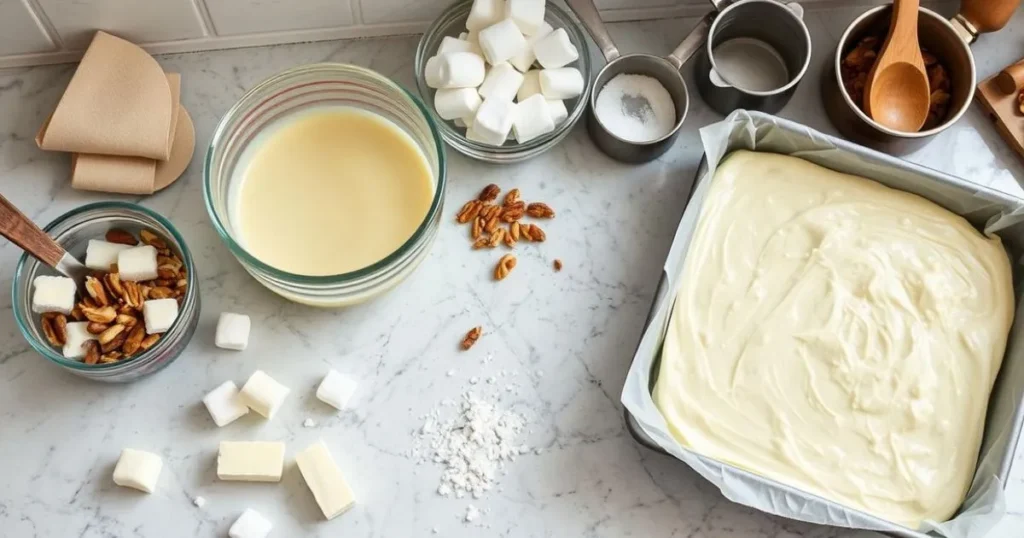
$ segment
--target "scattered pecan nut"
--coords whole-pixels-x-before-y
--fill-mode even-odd
[[[100,347],[97,341],[89,340],[84,343],[83,346],[85,348],[86,352],[83,362],[88,365],[95,365],[99,361],[100,355]]]
[[[468,222],[478,215],[483,205],[479,200],[471,200],[462,207],[456,217],[457,222],[463,224]]]
[[[532,217],[537,218],[554,218],[555,214],[552,208],[550,208],[547,204],[540,202],[529,203],[526,209],[526,213]]]
[[[496,200],[500,192],[500,188],[495,184],[489,184],[482,190],[477,199],[482,202],[490,202]]]
[[[495,280],[502,280],[508,276],[508,275],[515,266],[517,261],[514,255],[506,254],[498,261],[494,271],[494,276]]]
[[[505,236],[506,230],[503,228],[497,228],[491,235],[488,244],[489,247],[494,248],[498,246],[503,240]]]
[[[471,231],[471,238],[475,240],[478,239],[481,235],[483,227],[483,219],[479,216],[473,220]]]
[[[461,343],[462,350],[467,350],[471,348],[478,340],[482,333],[482,326],[477,326],[468,331]]]
[[[41,319],[41,325],[42,331],[45,337],[52,346],[58,347],[63,346],[66,340],[62,340],[58,338],[54,327],[53,317],[44,315]]]
[[[140,232],[140,237],[143,243],[147,245],[152,246],[160,251],[161,250],[168,250],[168,245],[164,240],[156,234],[150,230],[142,229]]]
[[[555,259],[553,263],[554,270],[557,272],[557,271],[561,271],[563,264],[561,260],[559,259]]]
[[[508,192],[504,198],[504,205],[507,206],[514,204],[520,200],[520,191],[517,187]]]
[[[115,228],[107,231],[105,235],[106,242],[128,245],[134,246],[138,244],[138,241],[131,233],[124,230]]]

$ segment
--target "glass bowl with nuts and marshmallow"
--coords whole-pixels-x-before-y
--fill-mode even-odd
[[[30,346],[50,361],[74,374],[104,382],[128,382],[159,371],[177,358],[190,340],[198,323],[200,300],[192,257],[182,237],[167,219],[148,209],[134,204],[118,202],[100,202],[83,206],[62,215],[43,229],[67,251],[85,264],[92,272],[80,289],[61,285],[71,281],[27,254],[19,260],[13,280],[12,305],[18,327]]]
[[[492,163],[518,162],[543,153],[563,140],[585,111],[592,86],[591,65],[585,34],[574,18],[554,3],[532,0],[475,0],[452,4],[430,27],[419,42],[414,65],[417,86],[447,144],[469,157]]]

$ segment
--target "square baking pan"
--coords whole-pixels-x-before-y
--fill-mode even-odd
[[[985,535],[1003,514],[1002,497],[1024,420],[1024,316],[1020,315],[1024,291],[1020,262],[1024,247],[1024,200],[812,130],[800,124],[766,114],[740,110],[719,123],[701,129],[701,137],[705,151],[684,212],[671,247],[622,394],[627,427],[632,436],[643,446],[678,458],[717,486],[728,499],[772,514],[813,523],[879,531],[891,536],[914,538],[940,537],[955,538],[977,538]],[[896,189],[918,194],[963,217],[981,231],[1000,235],[1012,263],[1016,311],[1002,364],[990,396],[981,448],[974,478],[964,503],[948,522],[926,522],[921,529],[911,529],[683,448],[671,437],[650,396],[657,379],[661,350],[682,268],[710,179],[719,162],[731,152],[742,149],[791,155],[840,172],[862,176]]]

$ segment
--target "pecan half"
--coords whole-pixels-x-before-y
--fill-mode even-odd
[[[546,235],[540,227],[534,224],[524,224],[521,228],[521,233],[527,240],[537,242],[542,242],[546,240]]]
[[[535,202],[528,205],[526,209],[527,214],[535,218],[552,218],[555,216],[555,212],[547,204],[540,202]]]
[[[138,244],[138,240],[128,231],[121,229],[114,228],[107,231],[105,235],[105,240],[109,242],[114,243],[134,246]]]
[[[89,322],[85,329],[91,334],[97,335],[102,333],[108,329],[110,325],[103,323],[93,322]]]
[[[505,207],[502,212],[501,219],[504,221],[509,223],[514,222],[522,218],[525,212],[525,203],[520,201]]]
[[[505,236],[506,230],[503,228],[497,228],[491,235],[488,244],[489,247],[494,248],[498,246],[503,240]]]
[[[514,241],[518,241],[520,239],[521,231],[521,225],[518,221],[511,223],[509,231],[509,235]]]
[[[467,350],[471,348],[478,340],[482,333],[482,326],[477,326],[468,331],[461,343],[461,347],[463,350]]]
[[[70,315],[73,320],[77,321],[83,321],[86,319],[81,309],[80,305],[76,304],[73,308]]]
[[[100,356],[99,362],[103,364],[116,362],[122,358],[123,354],[117,351],[111,351]]]
[[[127,332],[123,331],[116,335],[110,342],[101,345],[101,351],[104,353],[108,353],[122,348],[123,345],[126,340]]]
[[[153,334],[145,337],[140,343],[140,348],[143,352],[147,350],[157,343],[161,336],[160,334]]]
[[[479,238],[482,232],[483,224],[483,219],[479,216],[473,220],[471,231],[471,238],[475,240]]]
[[[485,248],[489,247],[490,237],[486,235],[482,235],[475,240],[472,246],[473,249],[478,249]]]
[[[82,306],[82,312],[89,321],[100,323],[111,323],[116,317],[117,313],[113,307],[108,306],[96,308],[92,307]]]
[[[495,184],[489,184],[482,190],[477,199],[483,202],[487,202],[494,201],[498,196],[500,192],[500,188]]]
[[[505,254],[499,261],[496,266],[494,272],[494,276],[495,280],[504,280],[515,266],[517,261],[514,255],[509,254]]]
[[[103,281],[108,291],[113,295],[120,298],[124,298],[124,290],[118,273],[112,272],[103,276]]]
[[[65,315],[58,313],[53,318],[53,329],[57,338],[61,342],[67,342],[68,338],[67,331],[67,319]]]
[[[177,280],[177,269],[170,265],[158,266],[158,275],[160,279]]]
[[[517,241],[512,235],[511,229],[505,232],[503,238],[505,243],[508,248],[513,248],[517,242]]]
[[[467,223],[478,215],[483,205],[483,203],[477,200],[471,200],[464,205],[459,212],[456,219],[458,223],[464,224]]]
[[[135,354],[139,349],[142,342],[145,337],[145,331],[144,324],[139,323],[131,329],[122,347],[122,351],[126,357]]]
[[[159,250],[167,250],[168,246],[165,241],[152,231],[143,228],[140,232],[140,237],[143,243],[154,247]]]
[[[100,354],[100,348],[99,343],[93,340],[88,340],[83,345],[86,351],[86,354],[83,361],[85,364],[92,365],[96,364],[99,360]]]
[[[59,347],[64,345],[64,341],[59,340],[53,325],[53,318],[49,317],[43,316],[40,321],[42,332],[52,346]]]
[[[159,286],[149,289],[147,296],[148,299],[159,299],[170,298],[174,296],[173,290],[167,287],[163,286]]]
[[[553,263],[554,270],[557,271],[561,271],[563,264],[561,260],[559,259],[555,259]]]
[[[137,322],[137,318],[129,314],[118,314],[116,319],[116,323],[123,325],[128,328],[133,327]]]
[[[101,281],[96,278],[90,276],[85,279],[85,288],[90,297],[100,306],[107,306],[109,302],[105,289]]]
[[[97,336],[101,345],[105,345],[111,342],[111,341],[125,330],[125,325],[116,324],[111,326]]]
[[[504,205],[508,206],[514,204],[520,200],[520,191],[517,187],[508,192],[504,198]]]
[[[487,220],[484,226],[484,230],[488,233],[493,233],[497,226],[499,221],[499,215],[497,212]]]

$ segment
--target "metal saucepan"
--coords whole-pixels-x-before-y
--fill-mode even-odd
[[[951,87],[951,103],[944,122],[935,127],[924,131],[910,133],[893,130],[879,124],[866,115],[852,99],[843,84],[841,66],[844,55],[864,37],[870,35],[885,35],[891,19],[891,6],[882,6],[870,9],[852,22],[840,38],[832,59],[822,72],[822,94],[826,111],[832,123],[846,138],[867,146],[895,155],[907,154],[925,145],[935,135],[947,129],[963,115],[971,104],[977,83],[974,60],[969,46],[979,34],[998,30],[1008,22],[1020,0],[963,0],[960,13],[955,16],[952,23],[933,11],[923,8],[919,12],[918,33],[921,46],[933,54],[948,68]]]
[[[592,0],[567,0],[567,4],[585,26],[600,49],[608,63],[597,75],[590,98],[587,126],[591,137],[599,148],[610,157],[624,162],[639,163],[655,159],[669,149],[678,135],[689,106],[689,95],[680,69],[701,46],[707,38],[711,24],[717,11],[713,11],[702,18],[691,32],[670,55],[663,57],[647,54],[637,54],[621,55],[610,37]],[[622,73],[645,75],[657,79],[671,95],[675,105],[676,119],[673,129],[662,137],[648,142],[634,142],[618,137],[605,127],[595,113],[595,106],[601,90],[608,81]]]

